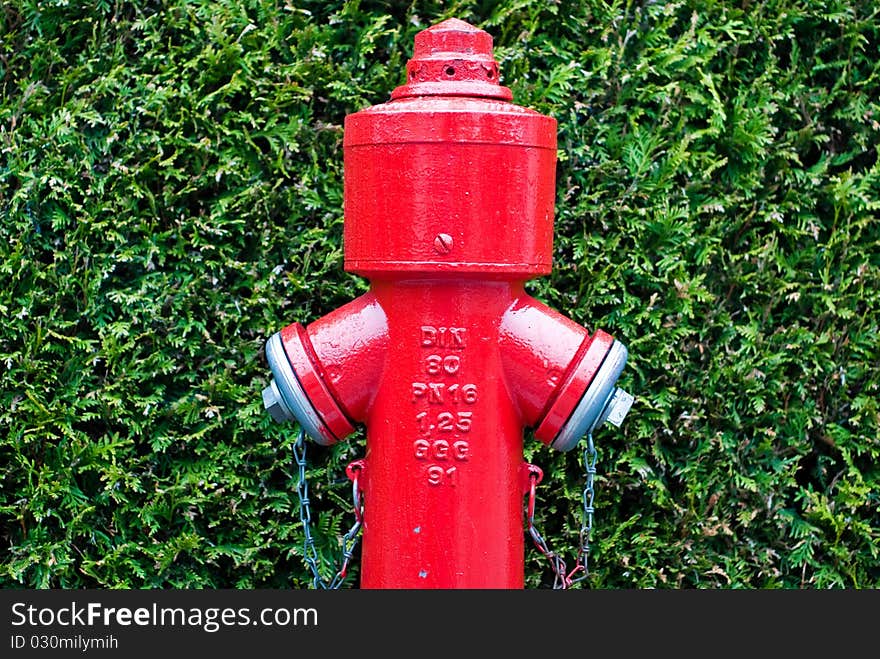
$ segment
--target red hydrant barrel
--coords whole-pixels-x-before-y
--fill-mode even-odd
[[[295,322],[270,338],[265,350],[274,378],[263,394],[265,406],[276,420],[296,420],[312,439],[327,445],[349,436],[359,424],[367,427],[363,479],[364,503],[361,588],[522,588],[524,583],[523,496],[529,483],[523,456],[524,430],[531,427],[539,440],[566,452],[606,419],[620,426],[633,398],[615,385],[627,359],[626,348],[603,330],[589,331],[524,293],[524,282],[551,271],[556,154],[556,120],[512,103],[510,89],[501,86],[490,34],[451,18],[417,34],[405,84],[393,91],[389,102],[346,116],[344,139],[345,269],[370,279],[370,292],[305,327]]]

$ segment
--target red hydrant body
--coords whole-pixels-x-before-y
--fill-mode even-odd
[[[275,379],[264,392],[265,405],[277,420],[296,419],[312,438],[326,445],[345,438],[361,423],[367,432],[363,477],[364,510],[361,588],[522,588],[524,581],[523,495],[529,482],[523,457],[524,429],[533,428],[537,439],[566,451],[607,418],[619,425],[633,398],[614,386],[626,361],[626,348],[600,329],[593,334],[524,293],[524,281],[551,271],[556,151],[556,120],[511,103],[511,91],[499,83],[490,34],[452,18],[418,34],[405,85],[395,89],[389,102],[346,116],[344,144],[345,192],[345,269],[370,279],[371,291],[308,326],[292,323],[270,339],[266,352]]]

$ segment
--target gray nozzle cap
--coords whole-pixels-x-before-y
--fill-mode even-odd
[[[321,445],[329,445],[335,443],[337,439],[324,423],[303,389],[284,351],[280,333],[276,333],[268,341],[265,350],[267,359],[274,378],[262,393],[264,407],[276,422],[296,420],[301,426],[304,432]]]
[[[627,349],[620,341],[614,340],[599,369],[574,411],[551,444],[553,448],[562,451],[567,451],[575,447],[583,437],[590,433],[607,420],[619,428],[633,402],[633,396],[615,385],[625,365],[628,355]]]

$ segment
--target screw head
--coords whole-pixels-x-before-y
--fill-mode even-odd
[[[434,249],[437,254],[445,255],[451,252],[453,245],[453,237],[445,233],[439,233],[434,240]]]

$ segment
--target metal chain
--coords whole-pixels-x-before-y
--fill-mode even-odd
[[[318,566],[319,557],[314,539],[311,533],[311,512],[306,471],[306,444],[304,431],[301,429],[293,448],[293,452],[298,468],[297,492],[300,504],[300,518],[304,533],[303,556],[313,575],[312,587],[316,589],[339,589],[346,578],[349,563],[354,553],[363,519],[363,500],[359,485],[358,475],[363,468],[363,464],[360,460],[352,463],[347,470],[352,481],[352,494],[355,518],[355,523],[342,538],[342,565],[329,582],[321,576]]]
[[[585,484],[582,494],[582,518],[575,566],[569,572],[562,556],[552,551],[534,523],[537,485],[541,477],[541,471],[536,467],[531,466],[529,477],[529,498],[527,510],[528,531],[536,547],[549,561],[554,574],[553,589],[567,589],[573,584],[583,581],[589,577],[588,561],[594,517],[594,480],[596,472],[597,452],[594,445],[592,434],[588,432],[586,449],[582,452],[585,472]],[[339,589],[347,576],[348,566],[355,550],[363,519],[363,498],[360,489],[358,476],[363,467],[362,461],[353,461],[348,470],[352,483],[352,493],[355,522],[342,539],[342,564],[331,580],[325,580],[321,575],[318,567],[319,557],[315,541],[311,533],[311,512],[306,471],[307,466],[305,433],[301,429],[292,450],[298,467],[297,493],[300,503],[300,518],[304,533],[303,556],[313,575],[312,587],[318,589]]]
[[[582,496],[582,517],[576,561],[572,570],[568,572],[564,559],[558,554],[550,550],[545,540],[534,525],[534,516],[537,484],[540,479],[540,471],[535,468],[530,471],[529,477],[530,481],[529,500],[527,510],[528,531],[536,547],[549,561],[554,574],[553,589],[567,589],[573,584],[583,581],[589,577],[588,561],[594,514],[594,479],[596,472],[597,452],[594,445],[592,433],[587,433],[587,446],[582,454],[585,472],[585,484]]]

